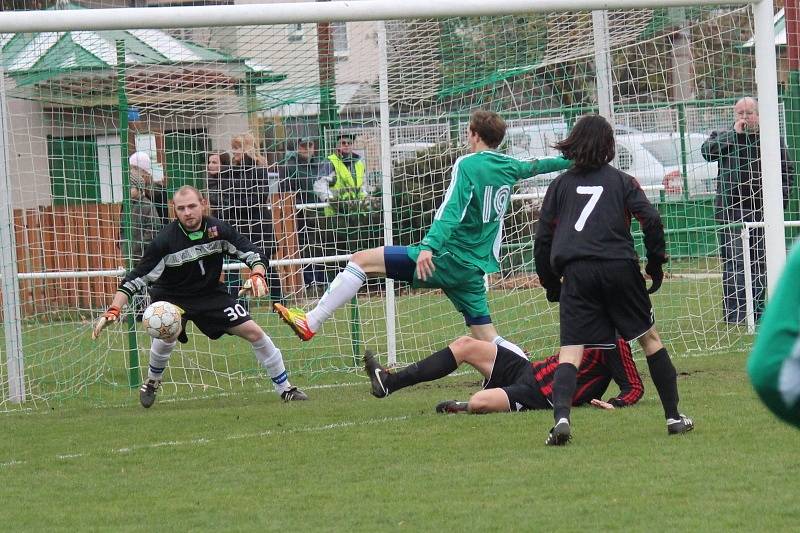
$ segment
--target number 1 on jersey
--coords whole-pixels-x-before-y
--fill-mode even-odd
[[[575,230],[579,232],[582,231],[589,216],[598,202],[603,192],[603,186],[578,186],[575,191],[579,194],[591,196],[575,224]]]

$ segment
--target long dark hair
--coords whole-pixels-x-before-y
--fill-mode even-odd
[[[605,118],[599,115],[585,115],[573,127],[568,137],[553,146],[562,152],[565,157],[572,160],[576,169],[584,171],[596,169],[612,161],[615,156],[615,144],[613,128]]]

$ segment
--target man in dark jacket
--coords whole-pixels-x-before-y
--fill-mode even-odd
[[[746,318],[745,306],[746,302],[744,262],[742,234],[742,222],[763,222],[762,178],[761,173],[758,102],[753,98],[747,97],[739,99],[734,107],[735,121],[732,130],[714,131],[700,149],[706,161],[718,161],[715,219],[723,226],[719,234],[723,275],[723,306],[724,320],[729,323],[743,323]],[[749,231],[753,300],[756,321],[759,318],[765,297],[766,279],[764,228],[755,228]],[[792,178],[793,169],[788,159],[785,145],[781,140],[782,181],[784,202],[788,199]]]
[[[234,138],[232,145],[231,167],[227,177],[231,180],[228,186],[224,186],[220,198],[221,206],[217,211],[220,217],[233,225],[235,229],[264,251],[268,259],[274,256],[277,249],[272,220],[272,211],[270,201],[270,192],[269,173],[261,163],[266,161],[257,152],[250,135],[245,134]],[[267,279],[270,291],[270,299],[274,302],[284,302],[280,279],[277,268],[267,263]],[[239,287],[235,285],[231,287],[233,293],[238,293]]]
[[[320,162],[316,155],[316,144],[314,139],[310,137],[302,137],[297,142],[296,151],[288,153],[279,170],[281,190],[288,193],[295,193],[295,206],[315,203],[320,201],[314,189],[314,183],[320,176]],[[316,245],[323,240],[322,233],[318,230],[319,224],[310,219],[318,217],[320,212],[314,209],[304,208],[298,208],[296,219],[299,242],[304,258],[316,255],[325,255],[323,249]],[[315,289],[322,288],[326,283],[324,271],[322,267],[315,264],[304,265],[303,272],[304,283],[307,288]],[[313,224],[307,224],[308,220]]]
[[[281,187],[282,191],[297,193],[295,204],[302,204],[319,202],[313,188],[314,182],[320,177],[320,162],[316,155],[316,145],[314,139],[309,137],[303,137],[297,141],[296,151],[288,153],[279,170]]]

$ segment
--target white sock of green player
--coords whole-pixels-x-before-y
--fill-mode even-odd
[[[176,344],[176,341],[169,342],[159,339],[153,339],[151,345],[148,374],[148,379],[161,381],[163,373],[166,367],[172,352]]]
[[[331,317],[336,310],[346,304],[355,296],[366,281],[367,277],[363,269],[353,262],[349,262],[344,269],[338,274],[314,309],[306,314],[307,324],[312,331],[316,332],[327,319]]]
[[[262,339],[252,343],[252,345],[256,358],[271,378],[278,393],[281,393],[291,387],[282,357],[282,353],[275,345],[269,336],[265,335]]]
[[[527,355],[525,353],[520,347],[513,343],[507,340],[500,336],[498,336],[493,339],[493,343],[499,346],[502,346],[512,351],[518,355],[522,357],[527,359]]]

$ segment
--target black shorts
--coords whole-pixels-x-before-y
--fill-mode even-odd
[[[630,260],[583,260],[568,263],[564,269],[563,282],[560,298],[560,334],[562,346],[574,345],[610,349],[616,346],[617,331],[626,341],[632,341],[647,332],[655,323],[652,306],[638,263]]]
[[[224,285],[220,285],[214,291],[202,296],[180,296],[151,289],[151,298],[153,302],[163,300],[167,301],[181,308],[184,312],[182,316],[183,325],[179,340],[186,343],[185,326],[187,321],[192,321],[202,333],[211,339],[218,339],[231,328],[251,320],[249,313],[227,290]]]
[[[550,409],[551,405],[544,396],[535,380],[532,365],[527,359],[520,356],[505,347],[498,346],[496,358],[490,378],[484,383],[484,389],[501,388],[507,394],[511,411],[522,411],[534,409]]]

